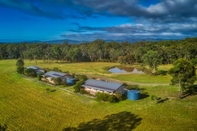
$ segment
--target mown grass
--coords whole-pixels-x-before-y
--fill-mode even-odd
[[[49,86],[31,79],[25,78],[15,72],[16,69],[15,64],[16,60],[0,60],[0,67],[1,74],[0,83],[0,124],[8,124],[8,129],[12,131],[24,130],[33,131],[41,131],[46,130],[53,131],[55,130],[60,131],[65,128],[74,127],[81,125],[81,129],[97,127],[99,131],[105,127],[109,127],[106,130],[114,129],[119,130],[127,130],[144,131],[142,130],[151,131],[156,131],[160,130],[169,131],[193,131],[197,130],[197,116],[196,112],[197,108],[197,95],[191,96],[181,100],[176,99],[178,92],[178,88],[175,86],[140,86],[141,90],[141,93],[146,94],[144,98],[137,101],[126,100],[115,104],[99,102],[94,99],[81,95],[73,94],[66,92],[55,87]],[[82,63],[60,64],[55,63],[50,65],[39,62],[37,65],[41,67],[45,67],[50,68],[57,67],[65,71],[91,74],[95,75],[108,76],[112,77],[109,73],[103,70],[103,66],[113,66],[115,63]],[[158,104],[150,99],[150,95],[156,95],[162,98],[168,97],[171,98],[163,103]],[[47,93],[46,88],[55,89],[57,91]],[[26,61],[25,60],[26,65],[36,65]],[[152,78],[146,77],[147,81]],[[133,116],[137,115],[139,119]],[[127,80],[126,76],[123,80]],[[142,75],[138,78],[144,77]],[[90,71],[87,69],[90,68]]]
[[[27,66],[31,65],[35,65],[39,66],[43,68],[49,68],[53,69],[55,66],[63,71],[68,71],[72,74],[73,73],[79,73],[91,76],[91,75],[94,76],[94,75],[102,77],[106,77],[116,79],[122,81],[145,83],[164,83],[169,84],[170,82],[171,76],[167,75],[163,76],[153,76],[145,74],[113,74],[104,69],[106,68],[104,67],[109,67],[118,66],[121,64],[117,63],[99,62],[93,62],[69,63],[61,63],[45,64],[44,62],[40,61],[36,64],[33,62],[25,61],[26,65]],[[172,66],[170,65],[163,65],[158,67],[158,69],[163,70],[167,70]],[[140,65],[136,65],[134,66],[138,66]]]

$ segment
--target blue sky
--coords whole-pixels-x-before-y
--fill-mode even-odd
[[[182,39],[188,37],[197,37],[197,0],[0,0],[0,42],[28,41],[35,40],[39,40],[43,41],[48,40],[53,40],[68,39],[82,41],[91,41],[96,39],[113,40],[151,39]]]

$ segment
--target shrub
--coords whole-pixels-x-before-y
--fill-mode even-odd
[[[74,92],[76,93],[80,92],[80,87],[78,83],[76,84],[75,84],[73,88],[74,88]]]
[[[116,96],[112,95],[102,92],[98,92],[97,94],[96,92],[96,96],[97,100],[103,101],[107,101],[113,103],[114,102],[118,102]]]
[[[163,70],[159,70],[156,72],[152,74],[156,76],[157,75],[166,75],[167,73],[168,72]]]
[[[86,90],[82,89],[80,91],[81,94],[89,94]]]
[[[114,95],[110,95],[108,98],[108,101],[112,103],[116,102],[116,97]]]
[[[193,65],[196,66],[197,64],[197,58],[194,58],[190,60]]]
[[[17,72],[21,74],[24,74],[24,61],[22,59],[18,59],[16,63],[17,68]]]
[[[62,70],[58,69],[60,68],[54,67],[53,70],[58,72],[62,72]]]
[[[139,89],[139,85],[128,85],[127,88],[129,90],[135,89]]]
[[[30,69],[25,69],[25,75],[29,77],[36,77],[36,73],[34,69],[28,68]]]
[[[84,81],[88,79],[87,76],[83,75],[75,75],[75,79],[77,80]]]
[[[78,93],[79,91],[80,93],[81,85],[84,83],[83,79],[82,81],[78,81],[74,86],[73,89],[74,87],[74,92]]]
[[[59,78],[52,78],[53,82],[54,80],[54,85],[60,85],[61,81],[62,80],[58,77]]]
[[[115,97],[117,98],[117,102],[118,101],[124,100],[123,99],[121,94],[116,92],[115,95]]]
[[[72,74],[73,78],[75,77],[75,73]]]
[[[37,77],[40,82],[41,80],[42,76],[41,78],[41,73],[38,73]]]
[[[24,67],[17,67],[17,72],[20,74],[24,74]]]

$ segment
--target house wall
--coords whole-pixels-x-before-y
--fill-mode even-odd
[[[89,88],[85,87],[84,89],[88,92],[93,95],[95,95],[98,91],[91,88]]]
[[[84,89],[88,92],[93,95],[96,95],[97,92],[106,93],[111,94],[109,95],[113,95],[114,94],[106,91],[100,90],[96,90],[92,88],[85,87]]]

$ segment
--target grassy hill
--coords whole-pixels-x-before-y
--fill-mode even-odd
[[[184,130],[192,131],[197,130],[196,121],[197,123],[197,95],[187,97],[181,100],[175,99],[178,95],[178,89],[176,86],[164,85],[152,86],[151,83],[162,83],[169,84],[170,76],[128,75],[114,75],[109,73],[103,69],[104,67],[118,65],[118,63],[56,63],[46,64],[40,61],[38,62],[37,66],[50,68],[57,67],[64,71],[68,71],[71,73],[83,73],[92,76],[97,76],[111,78],[124,81],[149,83],[150,85],[142,85],[139,87],[144,89],[140,92],[144,95],[143,99],[136,101],[125,100],[115,104],[100,102],[86,96],[65,92],[59,88],[47,85],[39,82],[35,79],[26,78],[16,73],[16,65],[15,67],[16,60],[0,60],[0,67],[1,75],[0,82],[0,124],[7,124],[9,130],[14,131],[22,130],[35,131],[41,131],[45,130],[52,131],[56,130],[60,131],[64,129],[69,130],[78,128],[78,130],[118,130],[151,131],[156,131],[160,130],[169,131],[186,131]],[[156,95],[164,98],[168,97],[171,98],[163,103],[158,104],[149,97],[152,95]],[[25,66],[32,65],[37,65],[34,63],[30,63],[29,61],[25,61]],[[47,88],[57,91],[51,92],[46,92]],[[161,66],[162,69],[168,69],[169,65],[167,66]]]

